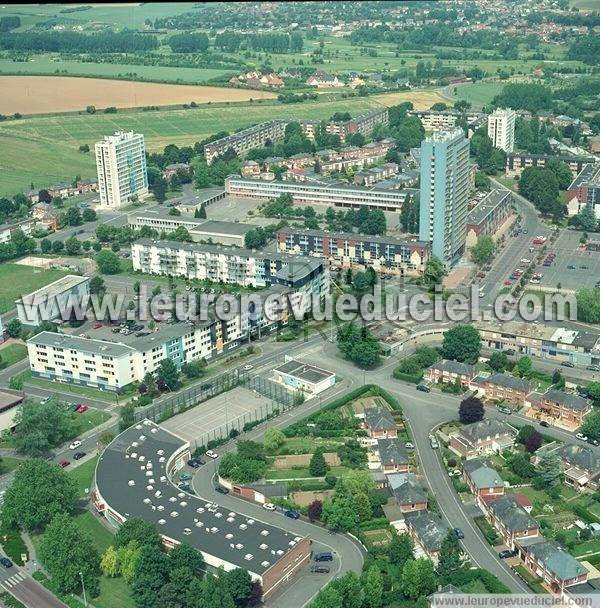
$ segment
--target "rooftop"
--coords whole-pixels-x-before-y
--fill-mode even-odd
[[[97,489],[108,506],[125,518],[139,517],[155,525],[160,533],[178,542],[184,541],[200,551],[225,562],[262,576],[267,571],[301,539],[279,528],[224,509],[219,506],[178,490],[167,478],[166,467],[172,455],[185,449],[189,444],[152,422],[146,420],[122,432],[104,451],[98,462],[95,479]]]
[[[485,463],[478,459],[469,459],[463,464],[463,468],[466,470],[469,477],[477,489],[490,488],[495,488],[504,487],[504,483],[498,472],[494,469],[490,467]]]
[[[575,178],[568,188],[570,190],[574,190],[583,187],[600,187],[600,164],[587,164]]]
[[[533,529],[538,529],[539,525],[535,519],[529,514],[513,496],[505,496],[489,502],[489,507],[493,513],[504,525],[509,531],[514,532],[526,531]]]
[[[474,375],[475,371],[475,367],[471,365],[452,360],[442,360],[435,363],[430,368],[436,370],[453,374],[470,376]]]
[[[503,435],[507,434],[512,435],[516,435],[516,430],[508,424],[502,421],[494,419],[484,419],[484,420],[464,425],[460,428],[458,432],[475,440],[484,440],[489,437],[493,437],[497,435]]]
[[[427,498],[413,473],[392,473],[387,475],[388,482],[395,498],[399,504],[414,504],[427,503]]]
[[[532,389],[534,385],[531,381],[504,373],[495,373],[486,378],[485,381],[499,386],[510,388],[514,390],[529,393]]]
[[[381,438],[377,440],[378,445],[378,449],[381,461],[383,465],[398,464],[408,464],[409,460],[407,451],[400,439],[396,438]]]
[[[74,275],[67,275],[31,293],[22,296],[17,302],[22,301],[28,303],[34,303],[42,301],[46,301],[46,299],[54,298],[59,295],[74,288],[83,283],[87,283],[90,281],[89,277]]]
[[[549,401],[556,403],[573,410],[588,410],[591,406],[591,402],[588,400],[575,394],[565,392],[555,389],[549,389],[542,396]]]
[[[495,189],[488,194],[468,213],[467,220],[467,224],[480,225],[487,217],[493,213],[495,209],[507,199],[511,201],[511,193],[506,190]]]
[[[116,357],[125,356],[134,352],[134,348],[118,342],[111,343],[103,340],[90,339],[53,332],[43,331],[29,339],[26,343],[53,347],[63,349],[71,349],[90,354]]]
[[[545,568],[560,580],[565,581],[575,578],[587,573],[587,569],[577,560],[573,557],[554,540],[546,540],[542,535],[535,538],[517,540],[520,545],[526,547],[533,556],[546,567]]]
[[[292,376],[311,383],[318,383],[335,375],[334,373],[302,362],[294,359],[292,359],[281,365],[276,367],[275,367],[273,371]]]
[[[420,510],[407,513],[405,513],[405,520],[408,526],[412,528],[417,536],[421,544],[429,551],[439,551],[444,538],[447,536],[449,529],[442,521],[440,517],[426,510]]]
[[[396,429],[396,423],[389,409],[383,407],[365,408],[365,420],[368,427],[373,430],[383,430]]]

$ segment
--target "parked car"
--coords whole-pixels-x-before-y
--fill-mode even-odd
[[[314,561],[320,562],[325,561],[333,561],[333,556],[331,552],[325,551],[324,552],[320,552],[315,554],[314,557]]]
[[[218,458],[218,454],[212,450],[208,450],[205,452],[206,456],[207,456],[213,459],[214,459]]]
[[[509,286],[513,285],[513,281],[509,279],[505,279],[503,283],[505,286]]]
[[[262,505],[263,509],[270,511],[275,511],[277,506],[272,503],[265,503]]]
[[[592,364],[593,365],[590,365],[586,366],[586,370],[593,371],[600,371],[600,366]]]
[[[253,365],[249,364],[247,364],[242,367],[242,369],[245,371],[249,371],[253,369]]]
[[[97,322],[92,325],[93,330],[94,329],[98,329],[102,327],[102,323]]]
[[[414,449],[414,447],[413,443],[409,442],[405,442],[405,448],[408,449]]]
[[[464,539],[464,535],[463,531],[459,528],[454,528],[454,530],[455,534],[458,539]]]
[[[576,269],[576,266],[572,264],[568,264],[570,265],[567,265],[567,269],[572,270]]]
[[[205,462],[205,461],[200,458],[193,458],[189,460],[187,464],[191,467],[194,468],[198,468],[206,463]]]
[[[0,564],[6,568],[10,568],[13,566],[13,562],[8,558],[3,556],[1,557],[0,558]]]
[[[416,386],[416,390],[423,392],[429,393],[431,392],[431,388],[428,386],[424,384],[419,384]]]
[[[292,510],[286,510],[284,514],[285,516],[290,518],[293,519],[299,519],[300,515],[298,511]]]
[[[312,566],[311,568],[311,572],[314,573],[329,573],[331,569],[327,566],[317,565],[319,566]]]
[[[513,349],[507,349],[505,352],[507,356],[514,356],[516,353],[517,352]]]
[[[89,410],[89,407],[86,405],[80,404],[75,410],[75,412],[80,414],[84,413]]]
[[[600,444],[597,440],[592,438],[588,438],[587,441],[590,444],[595,446],[599,446]]]
[[[499,406],[498,409],[501,413],[510,414],[512,414],[512,410],[510,408],[503,406]]]
[[[74,460],[78,460],[86,456],[86,452],[79,451],[79,452],[74,453],[73,458]]]
[[[45,397],[44,397],[40,400],[40,404],[43,405],[44,405],[50,401],[51,397],[49,396]]]
[[[69,449],[71,450],[75,450],[76,449],[82,445],[82,442],[79,440],[75,440],[69,445]]]
[[[588,437],[585,435],[581,433],[579,433],[575,436],[582,441],[586,442],[588,441]]]
[[[184,473],[180,475],[180,481],[189,481],[192,479],[192,475],[191,475],[187,473]]]
[[[570,368],[574,368],[575,366],[572,362],[568,361],[563,361],[562,363],[561,361],[561,366]]]
[[[499,557],[502,559],[511,558],[509,557],[514,557],[518,554],[516,550],[503,550],[498,553]]]
[[[215,491],[221,494],[225,495],[229,493],[229,489],[220,485],[215,487]]]
[[[59,462],[59,466],[62,468],[65,468],[70,465],[70,461],[66,460],[63,460]]]
[[[433,437],[431,438],[430,439],[430,445],[432,449],[437,449],[439,448],[439,444],[435,438]]]
[[[548,422],[546,421],[540,421],[540,426],[544,427],[548,427],[550,426]]]

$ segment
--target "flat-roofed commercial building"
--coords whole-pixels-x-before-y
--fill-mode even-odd
[[[512,198],[511,193],[507,190],[494,189],[488,194],[469,212],[467,217],[466,238],[466,247],[469,248],[476,244],[478,239],[483,236],[490,236],[495,234],[511,214]]]
[[[37,326],[44,320],[53,321],[60,320],[64,314],[68,320],[68,310],[90,294],[89,289],[90,278],[76,275],[67,275],[29,294],[25,294],[15,302],[19,319],[24,325]]]
[[[200,552],[209,570],[216,573],[220,567],[227,571],[237,568],[247,569],[254,580],[260,581],[265,598],[281,588],[311,559],[311,542],[309,538],[295,535],[275,526],[248,517],[179,490],[171,481],[191,457],[190,444],[147,419],[119,434],[102,454],[96,467],[92,497],[95,508],[112,525],[117,527],[131,517],[138,517],[156,527],[167,550],[185,542]]]
[[[232,196],[267,200],[274,199],[283,194],[290,194],[296,204],[318,204],[357,208],[364,207],[386,211],[400,211],[409,194],[403,190],[370,190],[364,187],[347,185],[316,185],[305,183],[284,182],[246,179],[235,176],[231,176],[225,179],[226,192]]]
[[[101,207],[118,208],[131,201],[135,197],[142,197],[148,194],[148,181],[147,177],[144,135],[120,131],[110,136],[105,136],[103,140],[95,144],[96,163],[98,176],[98,187]]]
[[[143,226],[147,226],[161,232],[172,232],[181,226],[187,229],[194,242],[207,242],[224,245],[244,247],[245,235],[256,226],[250,224],[213,220],[201,219],[183,215],[175,216],[161,210],[149,210],[128,215],[128,224],[137,230]]]
[[[289,227],[282,229],[277,236],[277,246],[279,252],[322,257],[327,259],[336,267],[372,267],[379,272],[401,274],[418,275],[423,272],[429,258],[429,244],[409,239],[397,239],[392,237],[363,235],[351,233],[331,233],[319,230],[298,229]]]
[[[278,366],[273,369],[273,379],[287,388],[295,391],[299,390],[312,396],[317,395],[335,384],[336,376],[334,372],[330,372],[309,364],[290,358],[283,364]]]

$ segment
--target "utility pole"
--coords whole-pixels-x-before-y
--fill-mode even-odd
[[[80,570],[79,574],[82,586],[83,596],[84,601],[84,605],[87,607],[88,606],[84,581],[83,574]]]

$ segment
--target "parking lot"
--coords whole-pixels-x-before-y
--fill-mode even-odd
[[[237,387],[202,403],[197,406],[162,423],[163,426],[183,439],[190,442],[193,446],[205,444],[210,440],[227,434],[231,428],[240,429],[247,422],[264,416],[268,407],[270,412],[272,407],[272,401],[243,387]]]
[[[582,233],[564,229],[556,242],[548,247],[548,252],[554,251],[556,257],[552,266],[544,266],[540,265],[535,269],[544,275],[538,287],[555,289],[560,282],[561,289],[574,291],[583,286],[593,287],[600,278],[600,252],[590,252],[580,247],[579,241]],[[531,285],[532,289],[537,286]]]

